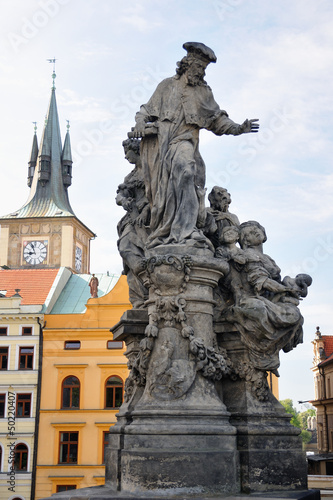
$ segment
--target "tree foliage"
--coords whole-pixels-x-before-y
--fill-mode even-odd
[[[298,412],[293,405],[293,401],[290,399],[280,400],[280,402],[288,413],[292,415],[290,423],[301,430],[301,435],[303,443],[306,444],[310,442],[312,435],[307,429],[307,420],[309,416],[315,416],[316,414],[315,409],[309,409],[303,412]]]

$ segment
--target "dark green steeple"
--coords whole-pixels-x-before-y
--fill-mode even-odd
[[[69,130],[67,132],[63,150],[61,139],[57,107],[54,84],[53,86],[48,111],[46,117],[44,128],[39,149],[38,146],[36,133],[34,136],[32,149],[29,166],[28,184],[30,188],[30,194],[26,203],[17,211],[2,218],[10,218],[47,217],[58,216],[66,217],[75,215],[69,201],[67,187],[71,185],[72,171],[72,160],[70,143]]]
[[[32,183],[32,182],[38,157],[38,146],[37,135],[36,133],[37,129],[36,122],[34,122],[34,132],[32,148],[29,162],[27,163],[29,164],[28,171],[28,176],[27,183],[30,188]]]

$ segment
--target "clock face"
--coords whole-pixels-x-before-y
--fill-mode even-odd
[[[82,250],[80,247],[76,246],[75,253],[75,268],[77,271],[81,271],[82,263]]]
[[[47,255],[47,248],[45,244],[48,242],[34,241],[29,241],[26,245],[23,251],[23,256],[26,262],[31,265],[35,265],[40,264],[46,259]]]

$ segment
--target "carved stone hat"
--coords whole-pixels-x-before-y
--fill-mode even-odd
[[[208,63],[213,62],[215,63],[217,60],[217,58],[213,50],[208,47],[202,43],[198,42],[187,42],[183,44],[183,48],[189,53],[187,54],[192,54]]]

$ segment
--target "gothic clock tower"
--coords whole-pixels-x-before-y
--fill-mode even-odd
[[[89,273],[90,253],[90,241],[96,235],[77,218],[69,202],[68,189],[72,181],[72,160],[69,129],[68,124],[65,140],[62,148],[54,82],[55,74],[53,71],[53,83],[49,107],[39,148],[35,129],[31,153],[28,169],[28,185],[30,189],[30,194],[26,203],[18,210],[8,215],[0,217],[0,266],[7,266],[11,268],[52,268],[67,267],[76,273]]]

